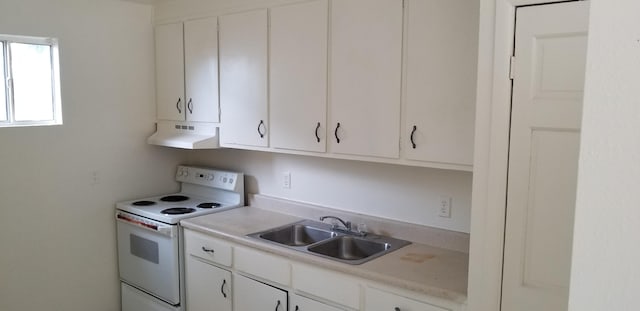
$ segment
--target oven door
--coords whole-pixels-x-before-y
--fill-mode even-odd
[[[171,304],[176,305],[180,304],[179,251],[179,245],[178,226],[166,224],[121,211],[116,212],[117,228],[118,258],[120,279],[124,282],[139,288]]]

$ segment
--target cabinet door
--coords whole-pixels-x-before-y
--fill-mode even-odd
[[[237,274],[234,274],[234,311],[249,311],[264,310],[287,311],[288,296],[286,291],[280,289]]]
[[[365,311],[445,311],[449,310],[428,303],[408,298],[372,288],[367,288],[365,299]]]
[[[408,159],[467,165],[472,165],[473,156],[477,52],[478,2],[465,0],[408,0],[407,8],[408,30],[406,40],[406,90],[403,131],[402,135],[404,156]]]
[[[267,79],[267,10],[258,10],[219,17],[220,78],[220,104],[222,113],[221,144],[228,145],[268,146]]]
[[[399,140],[401,84],[402,12],[402,0],[344,0],[332,2],[331,29],[330,119],[331,151],[337,153],[393,158],[399,157]]]
[[[186,112],[186,117],[187,121],[201,122],[219,122],[218,87],[218,49],[217,26],[217,18],[201,19],[184,22],[185,84],[186,91],[185,100],[187,101]]]
[[[308,298],[297,295],[294,295],[292,302],[292,311],[342,311],[345,309],[340,309]]]
[[[186,104],[184,97],[184,65],[183,42],[183,23],[176,23],[155,26],[155,41],[156,85],[157,117],[160,120],[167,120],[184,121]]]
[[[187,311],[232,311],[231,282],[231,273],[228,271],[204,262],[191,256],[187,256],[185,267],[186,274],[185,279],[186,285],[185,289],[186,293],[186,305]]]
[[[326,120],[327,66],[328,4],[327,0],[320,0],[306,3],[273,8],[270,12],[270,112],[271,146],[276,148],[323,152],[326,148]]]

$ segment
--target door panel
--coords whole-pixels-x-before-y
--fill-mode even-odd
[[[269,132],[268,128],[267,83],[267,71],[268,23],[267,10],[256,10],[219,17],[219,46],[220,68],[220,101],[222,126],[220,139],[222,144],[258,146],[267,147],[268,143]]]
[[[328,0],[318,0],[316,1],[272,8],[270,14],[270,110],[271,146],[275,148],[324,152],[326,145],[327,70]]]
[[[399,158],[399,138],[400,116],[402,40],[402,26],[403,22],[402,1],[396,0],[345,0],[331,2],[330,69],[330,122],[328,127],[331,135],[331,152],[345,154],[392,158]]]
[[[185,77],[186,75],[185,86],[186,90],[185,99],[187,101],[186,114],[187,121],[200,122],[219,122],[218,87],[218,49],[217,26],[217,18],[213,18],[201,19],[184,22]]]
[[[183,34],[183,23],[176,23],[155,26],[155,44],[156,84],[157,118],[161,120],[167,120],[184,121],[186,104],[184,97],[184,67]]]
[[[284,311],[288,310],[288,295],[286,291],[280,289],[246,277],[235,273],[233,286],[234,290],[233,301],[233,307],[234,311],[248,311],[265,310]]]
[[[580,126],[586,52],[589,3],[583,1],[519,8],[517,12],[511,134],[510,141],[504,261],[502,310],[532,310],[558,311],[567,309],[580,133]]]

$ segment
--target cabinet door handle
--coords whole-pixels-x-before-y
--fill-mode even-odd
[[[202,251],[210,253],[214,253],[216,251],[213,249],[207,248],[204,246],[202,246]]]
[[[187,109],[188,109],[190,114],[194,113],[193,112],[193,107],[192,98],[190,98],[187,104]]]
[[[181,99],[182,98],[179,98],[176,104],[176,107],[179,113],[182,113],[182,111],[180,107]]]
[[[264,121],[262,120],[260,120],[260,122],[257,128],[257,130],[260,136],[260,138],[264,138],[264,134],[265,135],[261,130],[262,127],[264,126],[266,130],[266,126],[264,125]]]
[[[413,149],[416,149],[416,144],[414,140],[414,135],[417,129],[417,127],[418,126],[414,125],[410,135],[410,139]],[[396,310],[397,311],[400,309]]]
[[[299,307],[297,304],[295,307],[295,311],[299,311]]]
[[[220,290],[224,298],[227,298],[227,294],[224,292],[224,288],[226,284],[226,279],[223,279],[223,284],[222,282],[221,288]]]
[[[278,310],[281,304],[281,301],[279,300],[278,299],[277,304],[275,308],[275,311],[279,311]]]
[[[318,144],[320,141],[319,133],[318,132],[321,125],[321,124],[322,123],[318,122],[316,127],[315,130],[315,134]]]
[[[394,311],[400,311],[402,310],[398,307],[395,307]]]
[[[339,122],[338,122],[334,132],[334,135],[338,144],[340,143],[340,139],[338,135],[338,131],[341,125]]]

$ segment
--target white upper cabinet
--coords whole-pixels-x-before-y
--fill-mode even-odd
[[[271,8],[270,14],[270,112],[271,146],[275,148],[320,152],[324,152],[326,148],[327,68],[328,0],[319,0],[305,3]]]
[[[186,83],[185,83],[187,107],[186,112],[188,121],[201,122],[219,122],[218,85],[218,53],[217,18],[208,18],[184,22],[184,37],[185,71]]]
[[[184,61],[183,38],[183,23],[156,25],[155,32],[156,90],[157,112],[157,118],[161,120],[169,120],[184,121],[185,117],[184,110],[185,106],[184,91]]]
[[[220,104],[222,112],[222,126],[220,135],[221,145],[240,145],[266,147],[269,141],[267,93],[267,45],[268,32],[267,25],[267,9],[222,16],[219,17],[220,85]]]
[[[157,119],[162,120],[204,122],[219,122],[218,87],[217,18],[208,18],[180,23],[158,25],[155,30],[156,58],[156,84],[157,106]]]
[[[473,157],[476,77],[478,33],[478,1],[466,0],[407,0],[407,20],[405,64],[405,92],[402,134],[403,155],[406,159],[448,164],[472,166]]]
[[[399,137],[400,119],[403,6],[402,0],[342,0],[332,2],[331,14],[330,95],[329,107],[330,121],[330,151],[335,153],[390,158],[399,158]]]

